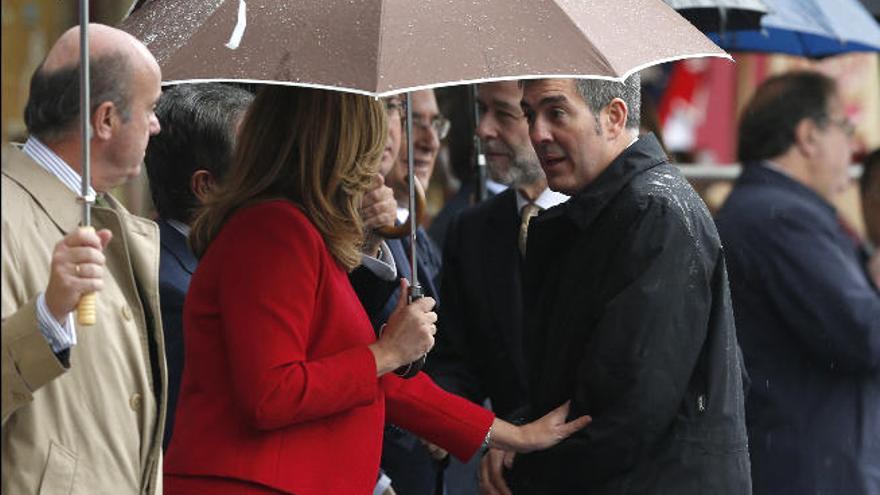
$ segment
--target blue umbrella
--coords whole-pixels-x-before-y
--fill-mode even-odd
[[[734,51],[781,53],[814,58],[819,58],[851,52],[880,51],[880,25],[858,0],[763,0],[771,11],[761,19],[761,30],[745,31],[729,31],[725,33],[709,33],[709,37],[725,50]]]

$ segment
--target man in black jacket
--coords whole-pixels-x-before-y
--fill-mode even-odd
[[[753,385],[746,405],[755,494],[792,495],[826,494],[880,495],[880,294],[871,285],[854,244],[842,228],[831,201],[849,186],[850,140],[852,130],[834,80],[815,72],[793,72],[766,80],[744,110],[739,129],[738,153],[745,169],[716,219],[726,248],[738,332]]]
[[[742,375],[720,240],[705,205],[681,175],[670,165],[653,135],[638,137],[640,88],[637,74],[623,82],[551,79],[526,82],[522,104],[529,122],[530,136],[551,189],[572,195],[572,199],[532,220],[527,240],[524,347],[528,374],[529,420],[571,399],[571,415],[591,414],[592,423],[551,450],[516,457],[511,478],[516,494],[750,494],[750,477],[744,416]]]

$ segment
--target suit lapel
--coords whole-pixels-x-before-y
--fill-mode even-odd
[[[411,272],[408,257],[402,239],[393,239],[386,241],[394,259],[399,274],[403,277],[409,279],[411,278]]]
[[[160,241],[163,248],[170,252],[180,265],[187,273],[192,274],[196,269],[198,262],[188,245],[186,237],[165,220],[161,219],[156,222],[159,226],[160,236]]]
[[[433,247],[432,242],[423,228],[419,227],[417,233],[418,257],[419,281],[424,288],[426,295],[434,298],[438,305],[440,304],[439,293],[438,288],[435,283],[440,267],[440,263],[437,257],[436,251]]]
[[[485,288],[495,321],[503,331],[499,332],[505,341],[506,347],[516,352],[520,347],[522,320],[522,304],[511,304],[511,301],[521,301],[521,261],[517,243],[519,220],[516,209],[516,197],[514,191],[504,191],[504,200],[496,202],[494,206],[488,213],[487,225],[488,229],[484,242],[480,243],[484,268],[486,272],[484,281],[503,280],[511,282]]]

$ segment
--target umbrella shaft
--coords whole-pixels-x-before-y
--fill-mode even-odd
[[[487,198],[487,188],[486,184],[487,174],[485,157],[482,151],[481,141],[477,132],[479,127],[480,119],[480,115],[478,95],[478,84],[471,84],[471,94],[473,105],[473,113],[474,133],[473,137],[474,149],[474,155],[476,162],[477,199],[479,203]]]
[[[408,205],[409,209],[410,229],[410,259],[412,279],[409,284],[414,287],[419,285],[417,267],[417,245],[416,241],[418,220],[416,217],[415,194],[414,153],[412,100],[410,91],[406,95],[406,123],[407,145],[408,178],[409,190],[409,201]]]
[[[90,183],[90,139],[91,135],[90,120],[90,112],[89,41],[88,27],[89,23],[89,0],[80,0],[80,91],[80,106],[82,149],[82,186],[81,190],[82,202],[82,225],[87,226],[91,225],[90,211],[91,203],[89,195]]]

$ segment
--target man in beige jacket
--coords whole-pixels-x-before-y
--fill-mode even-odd
[[[161,493],[161,454],[166,378],[157,284],[159,259],[158,228],[153,222],[131,215],[106,192],[138,175],[149,136],[160,130],[153,108],[160,94],[160,69],[148,49],[130,35],[107,26],[91,25],[91,63],[92,185],[99,198],[92,217],[97,233],[79,232],[80,208],[77,202],[82,167],[78,92],[79,30],[71,29],[58,40],[33,76],[25,117],[30,137],[23,147],[8,146],[2,152],[2,474],[2,493],[126,494]],[[71,315],[82,293],[98,291],[98,323],[90,327],[76,325]]]

